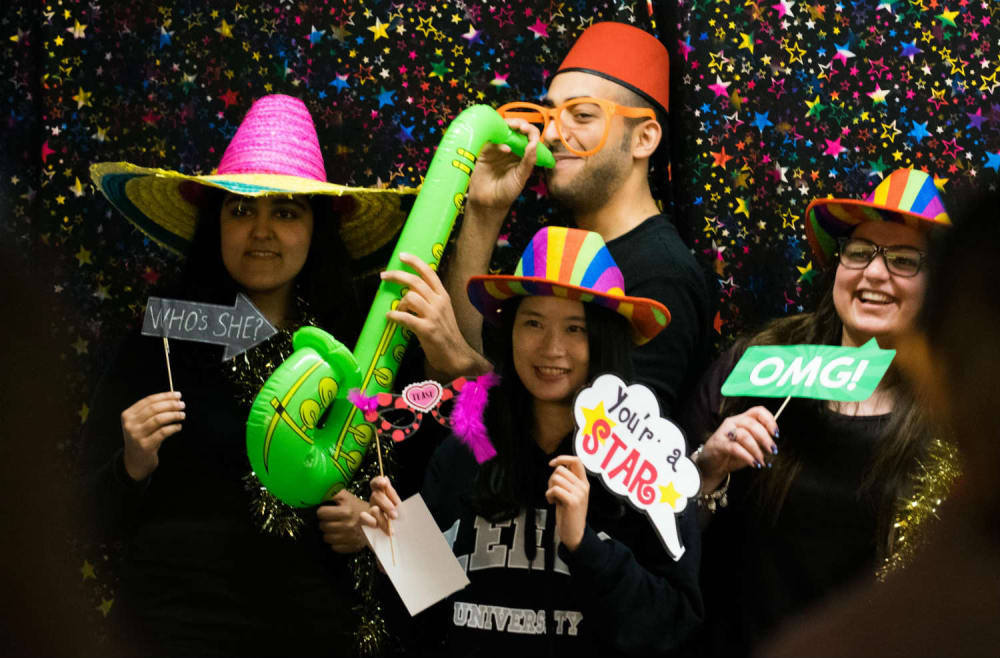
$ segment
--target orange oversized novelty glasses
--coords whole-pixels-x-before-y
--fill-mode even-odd
[[[584,157],[593,155],[602,149],[610,132],[611,118],[615,115],[620,115],[630,118],[646,118],[656,120],[654,109],[623,106],[609,100],[589,97],[579,97],[567,101],[555,107],[546,107],[532,103],[522,102],[514,102],[503,105],[496,110],[504,118],[518,118],[541,126],[541,131],[544,135],[550,121],[554,121],[562,144],[573,154]],[[601,124],[601,138],[596,147],[588,150],[579,150],[569,144],[565,134],[586,128],[591,129]]]

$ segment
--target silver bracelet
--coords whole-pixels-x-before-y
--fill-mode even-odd
[[[699,493],[696,498],[697,504],[700,506],[706,507],[709,512],[714,514],[719,507],[723,508],[728,505],[727,491],[730,483],[731,473],[727,473],[726,478],[722,486],[709,493]],[[703,446],[702,444],[692,455],[692,460],[697,464],[697,458],[701,453]]]

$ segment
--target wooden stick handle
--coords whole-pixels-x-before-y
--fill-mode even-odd
[[[172,379],[172,374],[169,353],[169,345],[168,338],[164,336],[163,339],[163,343],[168,375],[169,386],[171,392],[174,392],[174,387]]]
[[[787,405],[790,400],[792,396],[790,395],[785,398],[785,399],[774,416],[775,420],[778,418]]]
[[[380,476],[384,477],[382,453],[379,438],[379,432],[376,430],[375,435],[376,449],[378,457],[379,469]],[[396,564],[394,545],[391,532],[391,520],[387,519],[387,526],[389,529],[389,538],[391,554],[392,554],[393,566],[397,565]]]

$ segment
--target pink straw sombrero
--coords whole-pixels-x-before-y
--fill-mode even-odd
[[[94,183],[115,207],[153,241],[177,253],[184,253],[193,237],[198,218],[198,204],[206,186],[248,196],[280,194],[300,194],[344,197],[345,202],[340,210],[340,233],[349,254],[356,259],[378,250],[399,231],[407,216],[401,207],[401,196],[416,194],[413,188],[388,189],[349,187],[328,182],[318,138],[311,115],[302,100],[284,95],[269,95],[255,101],[226,149],[216,173],[209,175],[188,175],[175,171],[137,166],[126,162],[105,162],[93,164],[90,169]]]
[[[623,275],[598,233],[561,227],[545,227],[537,232],[523,253],[513,275],[484,275],[471,277],[467,285],[469,299],[490,323],[498,322],[503,302],[516,296],[555,296],[603,306],[624,316],[631,324],[633,341],[640,345],[649,341],[670,323],[670,312],[664,305],[652,299],[625,296]]]
[[[822,263],[828,263],[838,247],[837,238],[849,235],[858,224],[870,221],[890,221],[925,230],[941,226],[950,226],[951,223],[932,177],[923,171],[912,169],[898,169],[883,180],[866,200],[861,200],[826,198],[813,200],[806,209],[806,233],[811,248]]]

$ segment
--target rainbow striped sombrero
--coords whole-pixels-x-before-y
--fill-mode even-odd
[[[255,101],[225,151],[216,173],[212,175],[188,175],[175,171],[137,166],[126,162],[104,162],[93,164],[90,169],[92,179],[97,187],[120,212],[153,241],[172,251],[183,254],[193,237],[198,219],[198,208],[205,187],[213,187],[248,196],[279,194],[325,195],[350,199],[340,211],[340,235],[350,255],[357,259],[377,250],[398,232],[406,219],[400,196],[416,194],[413,188],[386,189],[350,187],[328,182],[315,126],[306,105],[299,99],[284,95],[269,95]]]
[[[938,226],[950,226],[951,223],[932,177],[923,171],[912,169],[898,169],[883,180],[866,200],[824,198],[813,200],[806,209],[806,234],[811,247],[821,262],[827,263],[838,248],[836,238],[849,235],[857,225],[870,221],[887,221],[905,224],[914,228],[929,229]]]
[[[598,233],[561,227],[545,227],[537,232],[523,253],[513,275],[483,275],[471,277],[467,285],[469,299],[490,323],[498,322],[502,303],[515,296],[552,296],[599,304],[626,317],[631,322],[633,342],[641,345],[649,341],[668,325],[671,318],[669,310],[662,304],[652,299],[625,296],[623,275]]]

